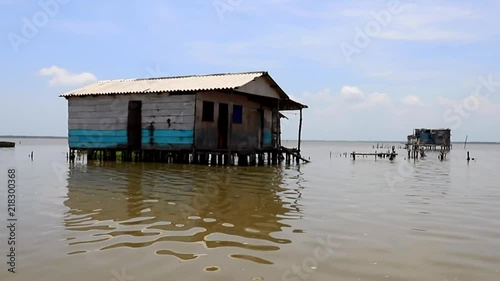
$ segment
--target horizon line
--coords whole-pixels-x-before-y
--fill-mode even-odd
[[[306,141],[313,142],[360,142],[391,143],[396,143],[405,144],[405,141],[389,140],[331,140],[309,139],[303,139],[302,142]],[[45,138],[50,139],[68,139],[68,136],[41,136],[19,135],[0,135],[0,138],[31,138],[35,139],[37,138],[41,139]],[[483,143],[500,144],[500,141],[468,141],[467,143]],[[452,141],[451,144],[461,144],[465,143],[464,141]],[[297,139],[284,139],[281,141],[297,142]]]

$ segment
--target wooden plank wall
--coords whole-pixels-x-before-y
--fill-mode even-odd
[[[195,94],[177,95],[164,94],[133,94],[129,95],[72,97],[68,99],[68,124],[70,143],[70,147],[85,145],[91,148],[114,147],[127,144],[128,103],[132,100],[142,101],[142,108],[143,148],[173,148],[179,145],[188,149],[193,143],[195,103]],[[148,126],[154,121],[154,145],[149,144],[149,133]]]
[[[243,106],[243,120],[241,124],[232,124],[231,149],[245,149],[260,148],[261,138],[264,137],[264,147],[272,147],[271,141],[272,113],[271,108],[263,106],[255,101],[250,101],[247,96],[235,93],[231,94],[223,92],[211,91],[213,92],[201,92],[196,95],[196,115],[195,124],[196,122],[195,143],[196,147],[202,149],[218,149],[218,132],[217,123],[220,103],[234,104]],[[214,108],[214,121],[202,121],[202,117],[203,101],[211,101],[215,103]],[[259,109],[264,110],[264,132],[261,132],[260,123],[260,118]],[[232,115],[228,118],[232,119]]]

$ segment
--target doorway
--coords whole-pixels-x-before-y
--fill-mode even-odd
[[[218,125],[218,148],[221,149],[227,149],[228,147],[228,133],[229,117],[228,104],[222,103],[219,104]]]
[[[139,149],[141,148],[142,130],[141,126],[142,120],[142,101],[129,101],[128,108],[128,122],[127,126],[128,148]]]

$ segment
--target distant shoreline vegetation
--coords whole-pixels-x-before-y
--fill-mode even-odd
[[[384,144],[382,143],[392,144],[396,143],[400,144],[404,144],[404,141],[377,141],[357,140],[303,140],[303,142],[351,142],[370,143],[377,144],[375,143]],[[0,135],[0,139],[68,139],[68,136],[26,136],[4,135]],[[500,142],[483,141],[470,141],[466,144],[500,144]],[[464,144],[463,140],[462,142],[452,142],[452,144]],[[298,140],[281,140],[288,142],[295,142]]]

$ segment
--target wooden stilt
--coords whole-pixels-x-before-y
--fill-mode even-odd
[[[238,166],[248,166],[248,156],[243,154],[238,154]]]
[[[302,109],[300,109],[299,127],[298,134],[298,152],[300,156],[301,148],[301,136],[302,126],[302,122],[303,118]]]
[[[251,155],[250,153],[250,165],[252,166],[256,166],[257,160],[256,154],[252,153]]]
[[[259,165],[264,166],[265,164],[265,155],[264,153],[260,153],[259,156]]]

